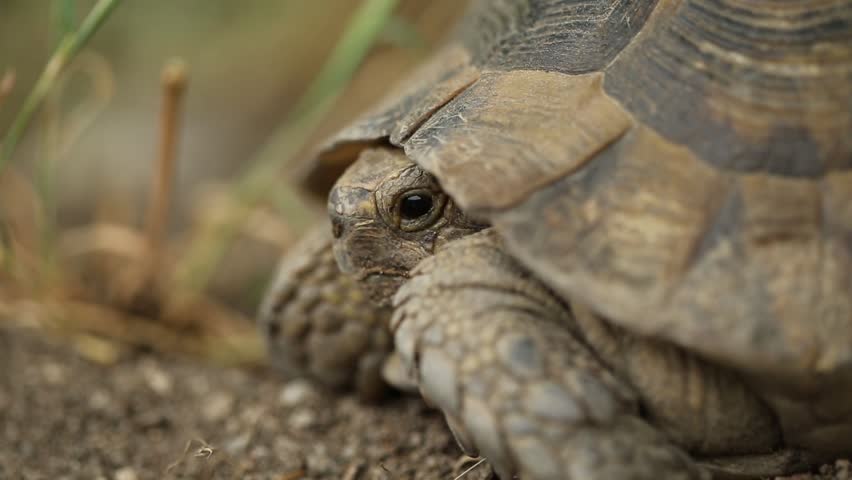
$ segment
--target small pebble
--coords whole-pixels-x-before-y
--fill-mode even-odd
[[[251,434],[247,432],[232,439],[226,443],[224,448],[226,452],[232,455],[236,455],[240,454],[245,450],[249,443],[251,438]]]
[[[58,364],[52,363],[47,363],[42,366],[42,374],[47,383],[54,385],[58,385],[64,383],[67,375],[65,368]]]
[[[307,429],[315,425],[317,420],[316,415],[313,411],[305,409],[300,409],[289,416],[288,423],[289,427],[295,430],[302,430]]]
[[[423,435],[418,432],[414,432],[408,438],[408,445],[413,448],[416,448],[423,444]]]
[[[207,395],[211,389],[209,380],[206,378],[201,376],[189,378],[187,382],[190,389],[195,395],[202,396]]]
[[[270,456],[270,449],[263,445],[258,445],[253,448],[250,452],[250,457],[254,459],[266,458]]]
[[[141,372],[148,386],[156,393],[164,396],[170,393],[172,389],[173,380],[167,373],[153,363],[147,363],[142,366]]]
[[[93,362],[103,365],[112,365],[117,362],[121,354],[121,350],[117,343],[105,339],[90,335],[76,335],[73,340],[73,345],[76,351],[85,358]]]
[[[228,393],[222,392],[217,392],[208,397],[202,408],[202,415],[209,421],[217,421],[226,417],[232,410],[234,402],[234,397]]]
[[[89,398],[89,407],[94,410],[105,410],[110,404],[112,400],[107,392],[103,390],[95,390]]]
[[[240,415],[241,423],[242,423],[254,426],[263,418],[266,413],[266,409],[264,406],[256,405],[249,405],[242,409]]]
[[[325,445],[318,444],[313,446],[313,447],[306,457],[306,462],[308,467],[308,471],[315,474],[322,474],[331,472],[334,468],[334,460],[330,455]]]
[[[114,480],[137,480],[137,475],[135,471],[132,467],[125,467],[116,471],[114,475]]]
[[[294,407],[306,403],[312,399],[317,397],[317,393],[313,385],[307,380],[300,379],[288,382],[282,389],[279,395],[279,401],[282,406],[289,407]]]
[[[300,455],[301,449],[300,444],[288,436],[282,435],[275,438],[273,442],[273,450],[278,458],[283,460],[289,458]]]
[[[347,443],[341,452],[341,457],[349,459],[354,458],[358,452],[357,445],[356,443]]]

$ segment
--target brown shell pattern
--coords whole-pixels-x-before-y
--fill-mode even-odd
[[[403,147],[409,157],[434,174],[461,208],[490,219],[504,237],[510,251],[565,298],[582,303],[634,332],[667,339],[723,363],[811,388],[827,378],[852,372],[852,0],[665,0],[651,1],[479,0],[466,17],[453,40],[382,105],[331,141],[311,167],[307,184],[323,193],[364,146],[381,141]]]

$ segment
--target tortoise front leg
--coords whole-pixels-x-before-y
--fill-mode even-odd
[[[639,401],[632,389],[609,372],[578,335],[569,309],[503,252],[495,235],[486,231],[457,241],[420,264],[393,300],[397,309],[391,322],[398,352],[418,382],[423,396],[442,410],[461,447],[470,454],[483,454],[504,479],[518,473],[524,480],[565,479],[601,480],[612,479],[705,478],[709,475],[693,463],[688,456],[639,416]]]
[[[332,238],[330,225],[323,223],[310,232],[286,254],[260,309],[258,321],[268,348],[272,365],[289,377],[309,377],[333,389],[355,389],[363,399],[376,399],[386,393],[386,385],[381,376],[382,366],[392,346],[388,325],[390,310],[375,307],[357,282],[339,271],[332,252]]]

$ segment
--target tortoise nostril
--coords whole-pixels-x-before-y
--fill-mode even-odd
[[[332,234],[335,239],[339,239],[342,235],[344,231],[344,227],[343,222],[338,218],[332,215]]]

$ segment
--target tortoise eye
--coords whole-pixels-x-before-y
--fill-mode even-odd
[[[414,220],[429,214],[433,207],[434,202],[432,196],[427,193],[412,193],[402,198],[400,204],[400,214],[403,219],[410,220]]]
[[[410,232],[420,231],[433,226],[442,216],[448,198],[442,192],[424,188],[406,191],[398,196],[395,202],[393,215],[395,225],[403,231]]]

